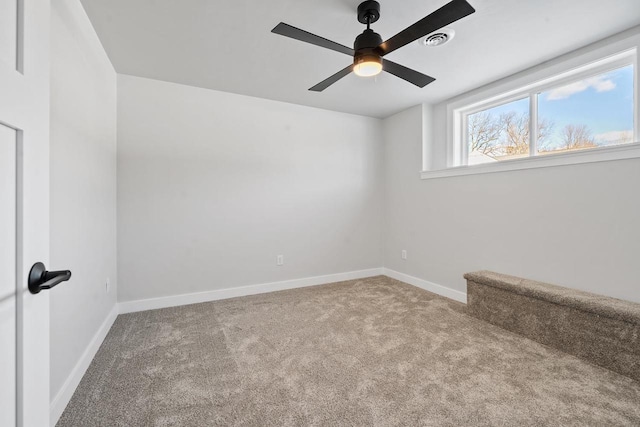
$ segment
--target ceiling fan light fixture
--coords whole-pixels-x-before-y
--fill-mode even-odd
[[[357,55],[354,60],[354,65],[353,70],[356,75],[363,77],[370,77],[375,76],[381,73],[383,68],[382,65],[382,59],[379,55],[373,54],[365,54],[363,55]]]
[[[382,39],[380,35],[369,28],[365,29],[356,39],[354,45],[355,54],[354,55],[354,65],[353,70],[356,75],[363,77],[370,77],[380,74],[383,68],[382,63],[382,57],[376,48],[382,43]]]

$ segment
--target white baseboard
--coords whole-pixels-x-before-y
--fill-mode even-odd
[[[120,314],[164,308],[206,302],[231,298],[311,286],[343,281],[352,280],[376,276],[383,274],[383,268],[375,268],[371,269],[312,277],[269,283],[231,288],[202,292],[138,300],[119,302],[119,312]]]
[[[121,302],[118,305],[120,314],[192,304],[265,293],[337,282],[358,279],[380,275],[385,275],[423,289],[461,302],[466,303],[466,293],[459,291],[418,278],[386,268],[375,268],[364,270],[276,282],[194,293]]]
[[[402,273],[387,268],[383,268],[383,274],[394,279],[404,282],[428,291],[466,304],[467,302],[467,294],[463,292],[440,285],[421,279]]]
[[[116,303],[109,313],[69,375],[60,390],[50,403],[50,425],[55,426],[74,393],[89,366],[92,361],[118,315],[118,307]]]

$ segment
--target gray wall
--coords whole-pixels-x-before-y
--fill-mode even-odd
[[[51,154],[50,185],[51,207],[50,269],[71,269],[73,274],[72,280],[50,291],[50,365],[51,371],[50,396],[53,401],[110,311],[115,307],[117,286],[116,253],[116,75],[79,1],[54,1],[52,5],[51,32]],[[112,282],[109,294],[104,288],[107,277]]]
[[[640,302],[640,287],[638,283],[640,244],[640,200],[637,187],[640,182],[640,159],[636,159],[424,180],[420,180],[423,134],[428,143],[431,135],[441,133],[446,123],[438,119],[437,110],[432,126],[440,129],[437,133],[422,128],[423,116],[422,105],[383,120],[385,142],[385,267],[456,290],[465,291],[464,272],[486,269]],[[401,249],[408,250],[408,260],[401,260]],[[428,107],[423,115],[429,120],[431,111]]]
[[[380,120],[128,76],[120,75],[118,87],[118,233],[119,302],[220,289],[380,267],[382,263],[382,144]],[[285,266],[276,266],[277,254],[284,254]]]

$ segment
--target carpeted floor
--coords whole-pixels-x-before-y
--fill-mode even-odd
[[[368,279],[119,316],[61,418],[57,426],[287,426],[388,425],[409,426],[589,426],[640,425],[640,383],[465,315],[463,305],[382,276]]]

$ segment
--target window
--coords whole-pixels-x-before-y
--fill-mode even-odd
[[[538,116],[538,137],[537,154],[547,154],[615,145],[633,142],[634,128],[634,105],[633,64],[565,85],[537,94]]]
[[[544,155],[562,153],[634,142],[634,66],[629,65],[557,85],[544,90],[533,90],[525,97],[475,111],[464,114],[466,125],[465,141],[467,149],[466,164],[472,165]]]
[[[519,159],[546,158],[560,154],[569,154],[580,151],[617,146],[636,142],[636,97],[635,76],[636,50],[632,49],[547,78],[542,81],[450,110],[455,117],[452,123],[459,131],[453,130],[454,142],[459,148],[453,150],[454,156],[449,166],[479,165]]]
[[[493,162],[503,160],[528,157],[531,151],[529,130],[530,126],[529,99],[525,98],[467,115],[467,129],[468,161],[469,165]]]

